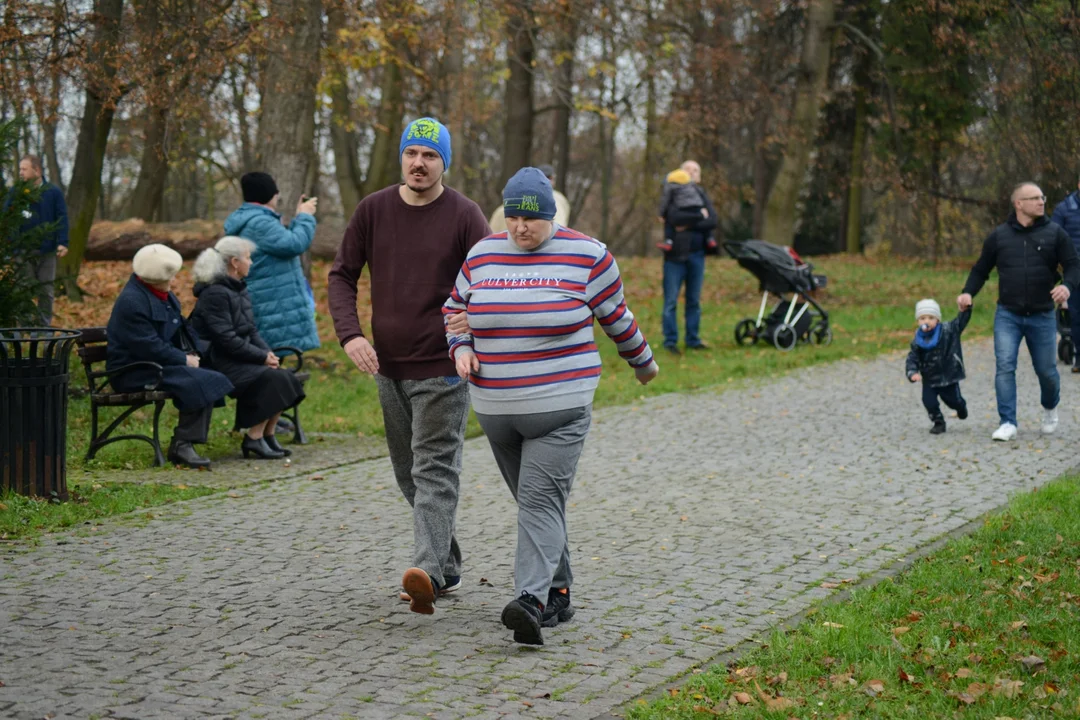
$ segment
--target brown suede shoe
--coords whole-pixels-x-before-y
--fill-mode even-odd
[[[431,615],[435,612],[434,604],[436,596],[435,586],[428,574],[420,568],[414,567],[405,571],[402,580],[402,587],[404,591],[410,598],[410,610],[417,613]]]

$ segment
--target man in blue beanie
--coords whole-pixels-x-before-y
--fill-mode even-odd
[[[414,512],[414,563],[403,575],[401,596],[415,613],[432,614],[436,597],[461,588],[462,556],[455,534],[462,450],[469,407],[468,385],[460,380],[449,356],[441,309],[472,246],[491,232],[478,204],[443,184],[443,176],[452,159],[450,132],[439,121],[426,117],[410,122],[402,134],[398,152],[404,181],[366,196],[354,211],[329,276],[329,303],[336,333],[347,355],[361,371],[375,376],[383,413],[386,439],[397,483]],[[361,328],[357,311],[357,283],[366,264],[370,273],[373,346]]]

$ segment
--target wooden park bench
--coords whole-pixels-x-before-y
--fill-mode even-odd
[[[140,361],[109,371],[105,367],[107,356],[107,333],[104,327],[80,328],[81,336],[77,341],[77,351],[85,369],[91,406],[91,440],[86,455],[87,460],[93,459],[98,451],[106,445],[123,440],[141,440],[150,444],[155,454],[154,466],[162,466],[166,463],[161,447],[159,432],[160,417],[166,401],[172,399],[172,395],[157,388],[161,381],[162,365],[148,361]],[[143,390],[134,392],[119,392],[110,387],[113,379],[138,368],[151,368],[159,374],[157,380],[145,386]],[[150,405],[154,407],[152,436],[134,433],[113,435],[114,431],[135,411]],[[298,404],[281,415],[293,423],[295,429],[292,443],[305,444],[307,439],[300,422]],[[303,385],[309,379],[310,373],[302,372],[303,362],[302,352],[294,348],[274,348],[276,355],[287,351],[296,357],[296,366],[292,370]],[[99,432],[99,410],[105,407],[126,408],[103,431]],[[234,424],[234,431],[241,429]],[[283,365],[287,358],[282,356]]]

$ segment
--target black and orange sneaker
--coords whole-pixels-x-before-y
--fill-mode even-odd
[[[560,588],[550,587],[547,606],[543,609],[541,627],[554,627],[561,623],[569,621],[575,615],[575,609],[571,606],[569,588]]]

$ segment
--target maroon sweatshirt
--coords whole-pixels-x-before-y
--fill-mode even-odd
[[[328,278],[329,307],[340,344],[364,334],[357,316],[357,282],[366,264],[371,278],[372,328],[380,374],[393,380],[420,379],[457,375],[449,356],[441,308],[450,294],[470,248],[491,231],[479,205],[453,189],[445,188],[439,198],[424,206],[410,206],[400,197],[398,184],[365,197],[357,207],[349,223]]]

